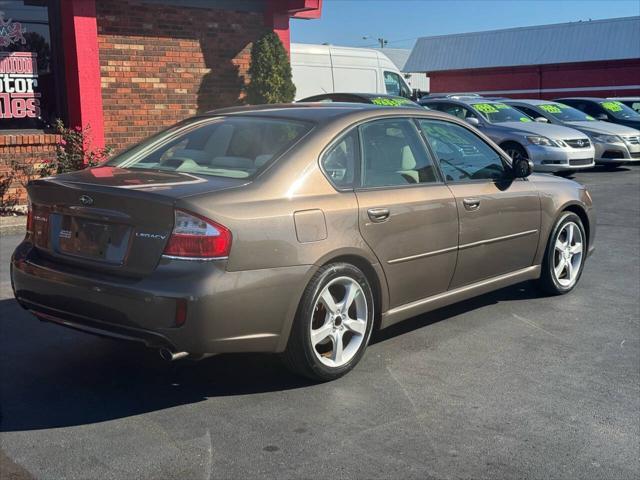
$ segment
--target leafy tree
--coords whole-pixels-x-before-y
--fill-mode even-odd
[[[247,89],[247,100],[249,104],[284,103],[293,101],[296,89],[292,81],[291,68],[288,55],[277,35],[269,31],[254,43],[251,54],[251,63],[249,69],[251,79]]]

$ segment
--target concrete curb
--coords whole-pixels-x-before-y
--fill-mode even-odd
[[[0,218],[0,236],[6,236],[11,235],[20,234],[25,232],[26,222],[26,216],[5,216]]]

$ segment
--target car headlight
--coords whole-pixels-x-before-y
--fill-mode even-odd
[[[559,146],[556,142],[546,137],[540,136],[529,136],[526,138],[530,141],[529,142],[535,145],[544,146],[556,147]]]
[[[595,142],[604,143],[622,143],[622,139],[620,137],[613,135],[593,135],[592,137]]]

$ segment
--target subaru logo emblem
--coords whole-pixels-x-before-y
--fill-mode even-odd
[[[88,206],[92,205],[94,200],[91,197],[87,195],[81,195],[79,199],[82,204],[86,206]]]

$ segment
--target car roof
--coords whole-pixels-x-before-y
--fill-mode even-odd
[[[552,100],[530,99],[505,99],[505,103],[509,104],[512,103],[522,103],[532,105],[542,105],[552,103],[559,103],[558,101]]]
[[[607,100],[607,99],[600,97],[564,97],[556,99],[556,101],[565,100],[576,100],[591,101],[598,102]]]
[[[397,107],[391,108],[367,103],[327,102],[310,102],[308,103],[295,103],[232,107],[214,110],[208,112],[200,116],[241,115],[270,118],[277,118],[324,123],[345,117],[352,117],[356,119],[364,119],[378,117],[382,115],[397,116],[403,114],[410,116],[422,115],[448,119],[449,115],[411,106],[407,107]]]
[[[463,97],[459,98],[437,98],[430,100],[427,99],[423,100],[421,98],[421,103],[431,103],[429,102],[438,103],[458,103],[468,105],[479,104],[477,103],[496,104],[503,103],[505,102],[494,100],[488,99],[484,97]]]
[[[640,96],[631,96],[627,97],[607,97],[608,100],[630,101],[640,101]]]
[[[320,101],[323,99],[330,99],[343,97],[353,97],[361,99],[365,101],[376,99],[388,99],[402,101],[410,105],[420,106],[415,102],[402,96],[397,95],[370,93],[337,92],[328,93],[313,95],[296,101],[295,103],[302,103]],[[345,103],[351,103],[350,101]]]
[[[381,93],[381,94],[372,93],[346,92],[333,92],[331,93],[327,93],[310,96],[306,98],[325,97],[329,98],[333,96],[341,96],[346,95],[351,96],[355,96],[369,99],[370,98],[376,98],[380,97],[387,98],[403,98],[403,97]]]

